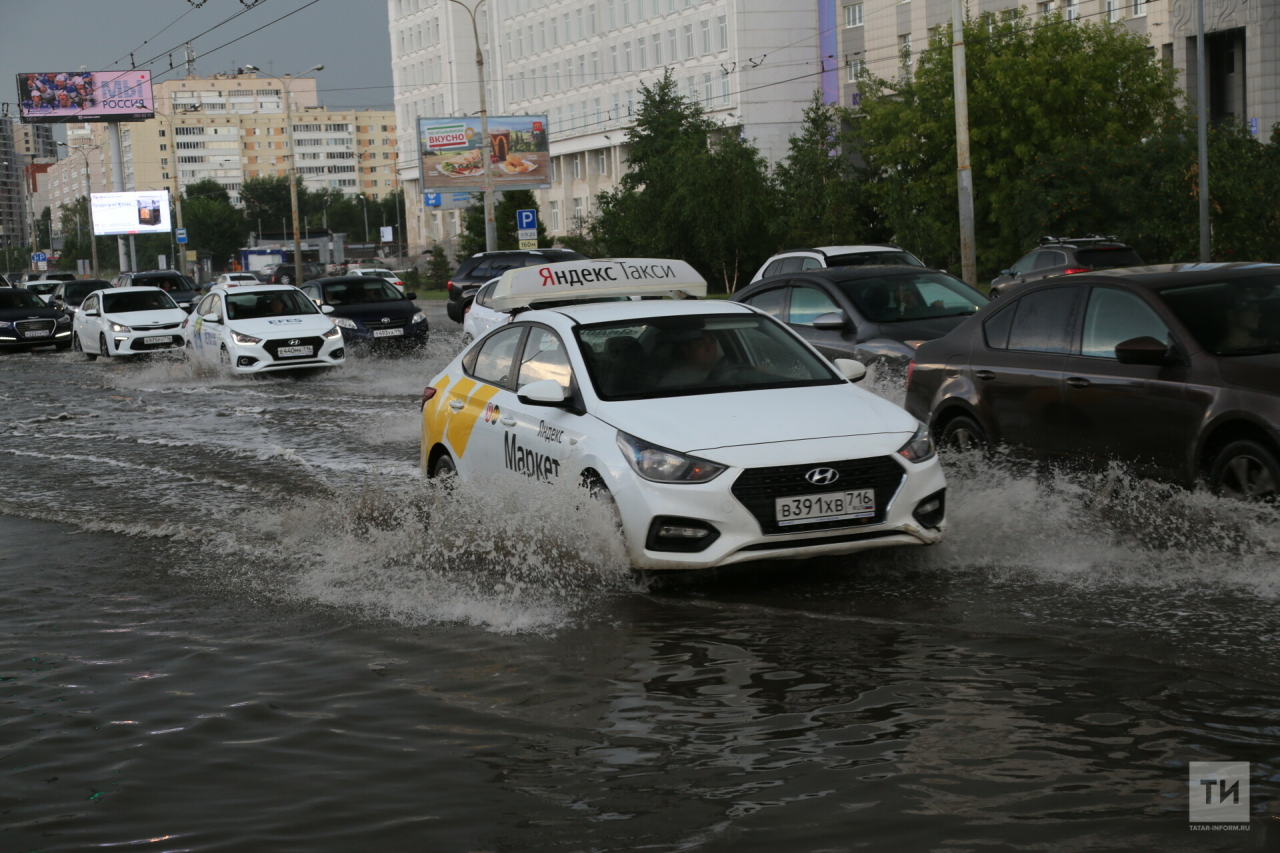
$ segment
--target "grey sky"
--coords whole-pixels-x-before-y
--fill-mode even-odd
[[[172,49],[174,66],[182,66],[184,40],[192,39],[199,74],[231,71],[249,63],[275,74],[297,73],[319,63],[326,66],[317,76],[321,105],[332,107],[391,107],[393,102],[386,0],[303,0],[261,0],[248,12],[239,0],[206,0],[199,9],[184,0],[0,0],[0,102],[14,103],[17,98],[15,74],[84,66],[93,71],[128,67],[130,51],[139,64],[163,52],[163,57],[148,65],[159,80],[183,75],[181,67],[161,77],[169,68],[168,52]],[[251,35],[245,35],[296,9],[302,10]],[[241,10],[241,16],[199,36]],[[247,36],[221,49],[216,48],[242,36]]]

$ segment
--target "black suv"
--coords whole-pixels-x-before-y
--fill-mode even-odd
[[[258,277],[265,283],[299,286],[302,282],[298,281],[292,264],[275,264],[262,269]],[[327,274],[323,263],[303,261],[303,281],[308,281],[326,277]]]
[[[540,249],[536,250],[510,250],[478,253],[463,261],[448,282],[449,301],[446,307],[449,318],[457,323],[463,322],[464,316],[476,293],[485,283],[509,269],[551,263],[588,259],[585,255],[566,249]]]
[[[120,274],[112,280],[111,287],[157,287],[167,292],[172,299],[187,313],[191,313],[199,297],[197,286],[189,277],[172,270],[157,270],[142,272],[126,272]]]
[[[1091,235],[1082,239],[1042,237],[1038,246],[992,280],[989,295],[993,298],[1003,295],[1013,287],[1052,276],[1126,267],[1141,266],[1145,263],[1134,250],[1110,236]]]

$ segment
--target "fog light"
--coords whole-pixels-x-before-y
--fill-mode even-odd
[[[945,517],[945,488],[925,498],[918,503],[913,513],[913,517],[924,527],[937,529]]]
[[[258,362],[257,358],[249,356],[240,356],[237,361],[237,366],[242,367],[248,367],[252,366]]]
[[[337,360],[345,358],[345,348],[337,348],[330,353],[330,359]]]
[[[678,552],[696,552],[704,550],[712,544],[721,534],[712,524],[696,519],[658,516],[651,523],[646,541],[646,549],[655,551]]]

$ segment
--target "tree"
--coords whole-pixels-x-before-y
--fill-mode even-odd
[[[1145,35],[1128,31],[1122,24],[1067,22],[1056,14],[1037,19],[1037,26],[1029,26],[1022,10],[964,21],[979,272],[988,276],[1019,256],[1038,237],[1036,221],[1022,214],[1037,189],[1028,176],[1045,153],[1070,149],[1087,164],[1134,145],[1178,121],[1176,71],[1153,56]],[[873,201],[895,238],[934,265],[955,266],[959,261],[953,78],[949,28],[943,27],[921,55],[914,72],[899,81],[864,77],[862,114],[854,128],[872,180]],[[1112,221],[1101,227],[1123,237],[1127,222]]]
[[[453,268],[442,245],[436,244],[432,250],[427,264],[426,273],[427,287],[432,290],[445,290],[452,273]]]
[[[244,216],[254,231],[258,230],[260,221],[262,231],[270,231],[283,224],[283,230],[292,232],[292,208],[288,176],[268,176],[247,179],[242,183],[240,193],[244,209]],[[309,191],[298,181],[298,190],[300,218],[314,210]]]
[[[212,200],[221,200],[230,203],[230,195],[228,191],[223,185],[212,179],[204,179],[187,185],[183,190],[183,199],[202,198]]]
[[[202,181],[187,188],[183,200],[184,225],[188,233],[188,249],[209,251],[215,269],[225,269],[228,262],[245,243],[249,226],[241,212],[232,205],[225,190],[218,194],[205,185],[216,183],[211,181]]]
[[[516,211],[523,209],[540,209],[535,195],[531,190],[503,190],[498,193],[498,199],[494,209],[499,251],[519,249],[516,221]],[[482,195],[474,194],[472,203],[464,212],[462,233],[458,237],[458,255],[467,256],[486,249],[485,221]],[[539,214],[537,232],[538,248],[549,248],[552,244]]]

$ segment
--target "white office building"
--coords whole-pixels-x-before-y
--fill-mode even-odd
[[[551,188],[538,192],[544,222],[553,236],[569,233],[591,217],[596,193],[611,188],[626,167],[625,136],[641,97],[641,86],[655,84],[669,68],[683,95],[701,102],[707,114],[722,125],[740,128],[772,163],[786,154],[789,135],[797,130],[802,111],[819,82],[818,6],[767,0],[486,0],[475,20],[485,56],[489,114],[547,114],[553,163]],[[451,247],[461,211],[421,207],[422,187],[417,160],[416,118],[471,115],[479,111],[479,88],[471,17],[458,5],[447,0],[388,0],[397,125],[400,129],[400,177],[410,201],[408,235],[414,252],[440,241]]]

